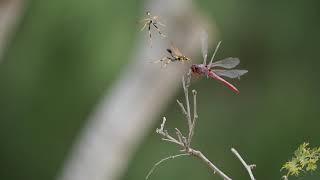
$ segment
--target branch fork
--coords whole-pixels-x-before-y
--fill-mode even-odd
[[[192,90],[193,100],[193,114],[191,117],[191,111],[189,99],[189,90],[191,75],[191,71],[185,76],[187,77],[183,76],[182,81],[185,97],[185,102],[186,106],[181,102],[178,99],[177,102],[180,107],[182,112],[185,116],[188,126],[188,133],[186,136],[182,134],[180,130],[176,127],[175,130],[176,138],[170,135],[165,128],[166,119],[164,116],[160,128],[156,128],[156,133],[162,136],[162,140],[170,142],[175,144],[182,148],[180,151],[184,154],[179,154],[167,157],[162,159],[153,166],[145,178],[148,179],[156,167],[162,163],[168,160],[183,156],[192,156],[196,157],[201,160],[212,169],[214,174],[218,174],[225,180],[233,180],[229,177],[218,168],[207,158],[203,155],[201,151],[196,150],[191,147],[192,137],[193,137],[196,124],[198,118],[197,109],[197,94],[196,90]]]
[[[166,129],[165,130],[166,117],[163,117],[162,124],[161,122],[160,128],[156,128],[156,133],[162,136],[162,140],[178,145],[178,147],[183,148],[179,151],[183,154],[178,154],[166,157],[157,162],[150,170],[146,177],[146,180],[148,179],[158,165],[168,160],[173,159],[184,156],[193,156],[199,159],[207,165],[213,172],[215,174],[219,175],[222,179],[227,180],[233,180],[228,176],[209,160],[201,151],[193,149],[191,146],[192,138],[194,134],[196,123],[198,118],[197,109],[197,91],[192,89],[193,103],[193,114],[191,117],[191,111],[189,99],[189,90],[191,75],[191,71],[185,76],[183,76],[182,81],[185,97],[185,102],[186,106],[181,102],[177,99],[177,103],[180,107],[182,112],[185,116],[188,127],[188,135],[183,135],[179,129],[175,127],[175,132],[176,138],[170,135]],[[231,150],[241,162],[248,172],[250,176],[251,180],[255,180],[255,179],[251,170],[256,166],[254,164],[250,165],[247,164],[236,150],[233,147]]]

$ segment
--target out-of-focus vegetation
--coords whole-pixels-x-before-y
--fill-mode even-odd
[[[110,87],[130,58],[139,28],[135,23],[144,11],[142,1],[70,0],[44,1],[40,0],[30,0],[25,15],[13,40],[8,47],[5,57],[0,65],[0,163],[0,179],[29,179],[38,180],[54,178],[73,141],[87,117],[99,99]],[[220,0],[201,0],[194,1],[201,11],[217,24],[220,34],[219,38],[223,42],[216,59],[232,56],[241,58],[241,68],[249,69],[249,73],[242,78],[240,82],[234,82],[241,92],[238,97],[221,85],[213,81],[204,79],[192,82],[192,87],[198,90],[198,109],[199,119],[193,142],[211,160],[234,179],[248,179],[247,173],[229,150],[234,147],[243,152],[244,158],[258,165],[254,172],[257,179],[281,179],[279,169],[290,154],[301,142],[308,141],[316,146],[320,143],[319,122],[320,113],[319,54],[320,44],[319,1],[294,1]],[[154,132],[155,126],[135,154],[123,179],[143,179],[150,167],[159,159],[175,152],[176,148],[159,140]],[[160,167],[152,176],[152,180],[167,179],[218,179],[202,163],[195,160],[181,158]],[[168,127],[180,127],[184,126],[183,117],[173,98],[165,111]],[[312,175],[304,176],[304,180],[319,179],[320,175],[316,170]],[[182,99],[182,89],[176,98]]]
[[[287,171],[287,174],[282,177],[287,180],[289,176],[298,176],[302,174],[300,173],[307,172],[311,172],[316,170],[317,168],[317,163],[320,157],[320,147],[311,148],[309,147],[309,143],[302,143],[294,153],[294,157],[289,161],[284,164],[281,169]]]
[[[121,68],[127,64],[136,36],[139,32],[136,21],[142,10],[142,1],[128,1],[82,0],[78,1],[70,0],[45,1],[41,0],[29,0],[27,6],[26,13],[22,20],[17,33],[10,45],[5,56],[0,65],[0,140],[1,144],[0,153],[0,179],[26,179],[41,180],[54,178],[70,148],[76,135],[83,126],[85,120],[97,102],[116,78]]]

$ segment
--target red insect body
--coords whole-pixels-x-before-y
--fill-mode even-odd
[[[191,67],[192,72],[199,75],[209,77],[220,82],[237,94],[239,94],[239,90],[234,86],[230,83],[225,80],[219,76],[211,70],[205,65],[201,64],[193,64]]]
[[[220,82],[230,89],[237,94],[238,94],[240,93],[238,89],[230,83],[225,80],[219,76],[214,73],[214,72],[210,70],[208,76],[211,77],[211,78],[216,80]]]
[[[238,78],[238,79],[243,75],[247,73],[249,71],[245,70],[233,69],[235,67],[241,62],[238,58],[230,57],[217,61],[213,62],[213,60],[221,43],[221,41],[218,43],[216,48],[212,56],[210,63],[206,64],[208,53],[208,45],[207,41],[208,39],[208,35],[206,31],[203,31],[202,36],[201,34],[201,39],[203,60],[204,60],[202,64],[193,64],[191,67],[191,71],[195,74],[212,78],[213,79],[218,81],[230,89],[237,94],[239,94],[239,90],[234,86],[230,83],[221,77],[221,76],[231,78]],[[218,67],[220,68],[215,68]]]

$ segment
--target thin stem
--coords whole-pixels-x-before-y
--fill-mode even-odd
[[[183,156],[186,156],[190,154],[184,153],[183,154],[179,154],[167,157],[162,159],[155,164],[154,165],[150,170],[147,175],[145,179],[147,180],[153,172],[157,166],[166,161],[172,159]]]
[[[191,130],[192,123],[191,119],[190,106],[188,94],[188,86],[186,86],[186,83],[184,75],[182,78],[183,87],[185,96],[185,99],[187,107],[187,116],[189,131]]]
[[[190,146],[192,139],[192,138],[194,134],[195,127],[198,116],[197,111],[197,92],[196,90],[192,90],[193,98],[193,118],[191,130],[189,133],[189,139],[188,137],[189,142],[188,140],[189,146]]]
[[[175,140],[164,138],[161,139],[164,141],[166,141],[177,144],[178,145],[182,146],[184,145],[179,142]]]
[[[175,128],[178,138],[181,139],[181,143],[182,142],[184,147],[187,148],[188,146],[186,138],[185,138],[179,129]]]
[[[156,133],[157,133],[163,136],[165,138],[162,138],[163,140],[171,142],[177,144],[181,146],[183,146],[185,145],[181,142],[180,142],[171,136],[170,136],[166,130],[164,130],[165,122],[166,122],[166,118],[164,117],[163,116],[163,120],[161,124],[159,129],[156,129]]]
[[[214,173],[216,173],[220,176],[225,180],[233,180],[225,174],[218,168],[209,160],[199,151],[193,149],[189,149],[189,153],[194,156],[198,158],[204,162],[204,163],[208,165],[210,169],[212,169]]]
[[[176,157],[187,155],[191,155],[196,157],[205,163],[211,169],[225,180],[233,180],[225,174],[201,153],[201,151],[196,150],[192,149],[190,145],[194,132],[194,131],[198,116],[197,111],[197,96],[196,98],[197,93],[194,89],[192,92],[193,96],[193,119],[191,119],[190,103],[189,101],[188,92],[188,88],[190,84],[191,72],[190,70],[187,76],[188,80],[183,76],[182,80],[184,92],[185,94],[185,98],[187,109],[186,111],[184,104],[177,100],[177,102],[181,108],[181,109],[183,113],[186,117],[189,129],[189,131],[188,138],[185,137],[178,128],[175,128],[177,139],[176,139],[169,135],[169,133],[164,129],[165,125],[166,119],[167,118],[163,117],[163,121],[161,124],[160,128],[155,131],[162,136],[163,136],[163,140],[173,143],[177,144],[183,148],[181,151],[186,153],[165,158],[156,163],[149,172],[146,178],[147,179],[158,165],[165,161],[169,159],[172,159]]]
[[[252,168],[256,166],[253,164],[254,165],[249,165],[245,162],[241,156],[237,151],[236,149],[232,148],[231,149],[231,150],[240,161],[246,169],[249,174],[249,175],[251,179],[251,180],[255,180],[255,178],[252,172]]]
[[[181,103],[178,99],[177,102],[180,107],[183,114],[185,115],[187,122],[188,124],[188,118],[189,120],[188,115],[188,114],[183,104],[184,103]]]

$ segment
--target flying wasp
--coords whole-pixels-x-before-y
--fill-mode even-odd
[[[147,11],[146,14],[147,16],[148,17],[140,21],[144,24],[142,28],[141,29],[142,32],[147,26],[149,37],[150,46],[152,47],[152,38],[151,27],[153,26],[162,37],[166,37],[166,35],[162,33],[159,27],[159,25],[165,27],[165,24],[164,24],[159,21],[160,19],[160,17],[158,16],[152,16],[150,12],[151,11]]]
[[[162,66],[162,67],[166,67],[166,65],[172,62],[181,62],[183,63],[191,60],[190,58],[182,54],[180,50],[172,44],[171,43],[171,48],[168,48],[167,51],[170,55],[171,56],[165,56],[161,59],[153,62],[157,63],[161,62]]]

